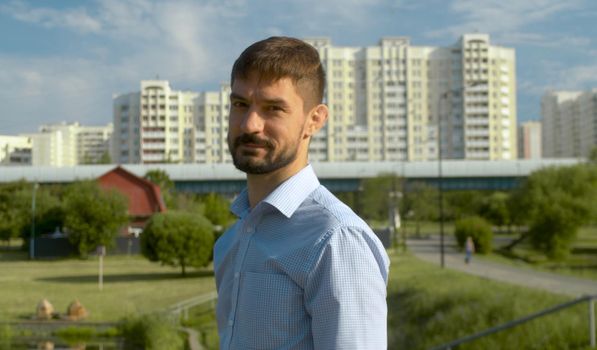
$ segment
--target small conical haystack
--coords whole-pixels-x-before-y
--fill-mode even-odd
[[[38,303],[36,313],[36,318],[40,320],[47,320],[52,319],[54,312],[54,308],[50,302],[46,299],[43,299]]]
[[[69,305],[67,309],[66,318],[70,319],[71,320],[81,320],[87,317],[88,316],[88,312],[87,311],[78,300],[75,300]]]

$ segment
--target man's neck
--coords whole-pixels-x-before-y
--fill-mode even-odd
[[[299,172],[308,165],[306,161],[291,166],[283,168],[267,174],[247,174],[247,188],[250,207],[253,208],[262,200],[272,192],[282,183]]]

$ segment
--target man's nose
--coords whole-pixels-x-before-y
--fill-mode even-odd
[[[241,128],[244,133],[258,133],[262,131],[263,127],[263,118],[255,108],[249,108],[246,112],[244,116],[241,124]]]

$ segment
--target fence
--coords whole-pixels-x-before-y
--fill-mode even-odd
[[[185,300],[170,306],[167,310],[170,313],[178,316],[182,315],[183,319],[187,320],[188,316],[188,310],[193,307],[210,302],[214,302],[217,298],[217,292],[214,291],[209,293],[203,294],[196,297]]]

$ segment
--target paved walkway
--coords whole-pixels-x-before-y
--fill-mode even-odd
[[[454,239],[450,236],[445,236],[444,257],[445,267],[491,279],[524,286],[546,290],[553,293],[579,297],[585,295],[597,295],[597,281],[565,276],[502,264],[485,260],[473,256],[473,261],[468,265],[464,263],[464,253],[457,251]],[[420,259],[440,264],[440,243],[439,236],[431,236],[430,238],[420,239],[407,239],[407,244],[411,252]]]
[[[199,332],[193,329],[186,327],[180,328],[183,330],[187,333],[188,337],[188,343],[190,350],[203,350],[203,348],[199,340],[200,334],[199,336]]]

